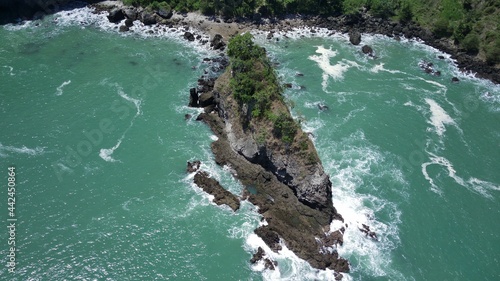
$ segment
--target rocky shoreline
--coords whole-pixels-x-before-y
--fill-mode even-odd
[[[318,28],[325,28],[333,33],[351,33],[381,34],[398,40],[402,37],[410,39],[418,39],[430,46],[449,54],[456,63],[459,69],[465,73],[475,74],[476,77],[489,80],[500,85],[500,69],[495,66],[489,65],[472,55],[468,54],[456,47],[450,39],[442,38],[437,38],[429,31],[412,22],[405,24],[373,17],[366,13],[360,13],[353,15],[344,15],[336,17],[302,16],[293,16],[278,18],[263,18],[258,15],[251,19],[223,19],[212,16],[206,16],[196,13],[186,13],[182,14],[164,10],[150,11],[142,8],[126,7],[119,1],[106,1],[92,5],[97,12],[108,11],[110,22],[118,22],[125,20],[119,31],[128,31],[128,27],[137,19],[146,25],[160,24],[172,28],[180,28],[185,30],[184,39],[191,41],[199,40],[203,45],[207,43],[200,34],[209,35],[211,39],[218,35],[222,40],[227,42],[233,35],[253,30],[258,30],[268,32],[268,39],[273,39],[273,33],[291,31],[295,28],[307,28],[314,34]]]

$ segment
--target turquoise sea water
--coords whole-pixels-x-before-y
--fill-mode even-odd
[[[248,261],[261,242],[252,232],[261,219],[248,201],[236,213],[212,204],[209,197],[192,184],[192,176],[185,173],[186,160],[201,159],[206,170],[238,195],[242,188],[227,169],[215,165],[209,146],[213,136],[204,124],[184,119],[185,114],[197,115],[197,110],[186,107],[189,91],[205,68],[201,58],[217,55],[201,46],[184,43],[174,31],[148,32],[139,26],[132,35],[123,36],[102,16],[90,15],[85,8],[17,26],[3,26],[0,30],[0,164],[2,184],[0,211],[3,223],[7,226],[7,166],[16,166],[17,265],[15,274],[8,273],[8,230],[0,231],[0,280],[333,280],[333,273],[314,270],[285,249],[279,254],[270,253],[279,263],[278,272],[262,271],[263,265],[252,266]],[[255,33],[256,40],[268,49],[283,81],[294,84],[285,94],[305,130],[311,132],[322,161],[333,182],[333,202],[348,224],[344,246],[337,250],[352,263],[352,272],[344,277],[350,280],[495,280],[499,279],[500,227],[496,220],[500,215],[500,87],[460,74],[449,59],[438,60],[439,52],[419,43],[366,35],[363,40],[374,48],[378,59],[368,59],[342,35],[314,36],[303,30],[266,42],[264,34]],[[442,74],[439,78],[425,74],[417,65],[423,60],[432,62]],[[367,238],[356,227],[368,224],[379,235],[378,243]],[[329,106],[327,111],[319,111],[317,103]],[[452,76],[459,76],[461,83],[450,82]]]

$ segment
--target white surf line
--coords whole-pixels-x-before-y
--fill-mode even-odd
[[[489,199],[493,199],[493,197],[489,191],[500,191],[500,186],[490,182],[485,181],[472,177],[466,181],[461,177],[456,175],[457,173],[452,164],[449,160],[441,156],[438,156],[430,152],[426,151],[430,157],[430,162],[423,163],[421,166],[422,168],[422,172],[427,181],[431,184],[431,190],[441,195],[443,194],[443,191],[435,184],[433,179],[429,175],[427,171],[427,167],[431,165],[439,165],[446,168],[448,172],[448,176],[451,178],[459,185],[466,188],[471,191],[479,194]]]
[[[69,81],[64,81],[61,85],[57,87],[55,95],[56,94],[57,96],[61,96],[63,93],[63,88],[71,83],[71,80],[67,80]]]
[[[107,162],[122,162],[115,159],[111,156],[117,148],[118,149],[130,128],[133,126],[135,120],[141,113],[141,105],[142,101],[141,100],[130,97],[124,92],[122,88],[118,83],[108,84],[115,87],[116,87],[118,91],[119,96],[130,102],[132,102],[135,106],[137,111],[135,115],[132,119],[128,127],[121,136],[118,140],[116,144],[111,148],[104,148],[100,149],[99,156]],[[104,81],[100,83],[106,85],[108,81],[104,80]]]

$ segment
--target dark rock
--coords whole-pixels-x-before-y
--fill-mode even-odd
[[[304,75],[304,74],[297,72],[296,75],[298,77],[303,77]]]
[[[165,19],[169,19],[173,16],[173,12],[172,9],[159,8],[156,12],[159,16]]]
[[[190,91],[190,97],[188,106],[191,107],[198,107],[198,94],[196,88],[191,88]]]
[[[218,34],[216,34],[212,40],[211,39],[210,46],[215,50],[224,50],[224,49],[226,45],[223,39],[222,35]]]
[[[329,109],[330,108],[326,105],[321,103],[318,103],[317,106],[319,110],[324,111]]]
[[[125,25],[121,25],[119,28],[120,33],[121,32],[125,32],[129,31],[129,27]]]
[[[279,235],[268,226],[261,226],[254,231],[271,249],[272,250],[276,252],[282,249],[281,245],[279,244],[280,240]]]
[[[190,120],[188,119],[192,118],[192,115],[190,114],[185,114],[184,118],[185,116],[185,120]]]
[[[335,280],[339,281],[343,279],[343,275],[339,273],[335,272],[334,271],[334,276]]]
[[[446,59],[445,58],[443,55],[439,55],[438,58],[442,60]]]
[[[291,88],[294,86],[290,83],[285,83],[284,86],[286,88]]]
[[[118,23],[122,20],[125,19],[125,16],[121,9],[119,9],[118,8],[110,11],[107,17],[110,22],[114,23]]]
[[[349,41],[354,45],[359,45],[361,42],[361,36],[360,32],[356,30],[353,30],[349,32]]]
[[[454,83],[458,83],[460,80],[456,77],[454,77],[450,80]]]
[[[138,19],[138,14],[136,9],[134,8],[125,8],[122,10],[126,18],[131,20],[134,21]]]
[[[329,247],[331,247],[337,245],[343,246],[343,233],[341,230],[337,230],[325,236],[323,239],[324,246]]]
[[[199,106],[202,107],[206,107],[214,104],[214,96],[213,92],[204,92],[206,93],[202,93],[199,97]]]
[[[134,26],[133,25],[133,20],[131,19],[126,19],[125,22],[125,26],[130,27]]]
[[[274,34],[274,32],[272,31],[270,31],[267,36],[266,38],[269,40],[273,38]]]
[[[157,19],[155,15],[155,14],[148,12],[144,11],[141,16],[141,20],[144,24],[145,25],[153,25],[157,23]]]
[[[193,41],[195,40],[195,36],[190,32],[186,31],[183,36],[184,38],[185,39],[189,41]]]
[[[372,47],[368,46],[369,45],[364,45],[362,48],[362,52],[367,55],[372,56],[373,56],[373,51]]]
[[[206,192],[214,196],[213,202],[219,205],[225,204],[235,211],[239,209],[240,205],[239,199],[233,194],[222,187],[219,182],[214,179],[209,177],[207,173],[203,171],[199,171],[194,175],[194,180],[195,184],[202,188]]]
[[[263,250],[260,246],[255,254],[254,252],[254,254],[250,261],[253,265],[254,264],[259,261],[262,260],[265,254],[264,250]]]
[[[209,105],[205,107],[204,106],[204,111],[205,113],[209,113],[213,112],[216,108],[215,104],[211,104]]]
[[[189,162],[188,160],[187,165],[187,171],[188,173],[192,173],[198,171],[200,167],[201,163],[200,161],[196,160],[197,161]]]

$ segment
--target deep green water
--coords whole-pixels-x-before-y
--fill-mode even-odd
[[[83,10],[21,26],[0,27],[0,164],[2,184],[0,216],[7,227],[7,166],[16,166],[17,265],[15,274],[7,271],[8,230],[0,231],[0,280],[332,280],[332,272],[316,272],[287,251],[273,255],[279,262],[279,272],[262,271],[248,262],[255,248],[263,243],[250,234],[259,223],[259,216],[247,201],[237,213],[215,206],[185,172],[185,161],[196,159],[231,191],[239,193],[241,188],[228,171],[215,165],[210,151],[211,133],[204,124],[184,119],[185,114],[197,115],[197,110],[186,107],[189,91],[205,68],[202,58],[216,54],[179,40],[179,34],[167,34],[159,37],[140,35],[123,36],[111,28],[102,17],[91,16]],[[382,37],[363,37],[375,49],[378,59],[368,59],[343,36],[301,38],[298,32],[274,42],[264,41],[265,35],[256,34],[257,41],[263,44],[277,63],[282,80],[296,85],[285,93],[297,118],[301,118],[304,129],[312,133],[321,159],[333,182],[333,202],[349,226],[344,237],[345,245],[337,250],[352,263],[352,272],[345,277],[352,280],[499,280],[500,226],[497,221],[500,216],[500,87],[459,74],[449,59],[438,60],[439,52],[414,42],[398,42]],[[427,75],[417,66],[422,59],[433,62],[442,75],[438,77]],[[379,236],[378,243],[366,238],[356,227],[367,223]],[[450,77],[458,75],[462,82],[452,85]],[[320,112],[317,103],[326,104],[330,109]]]

